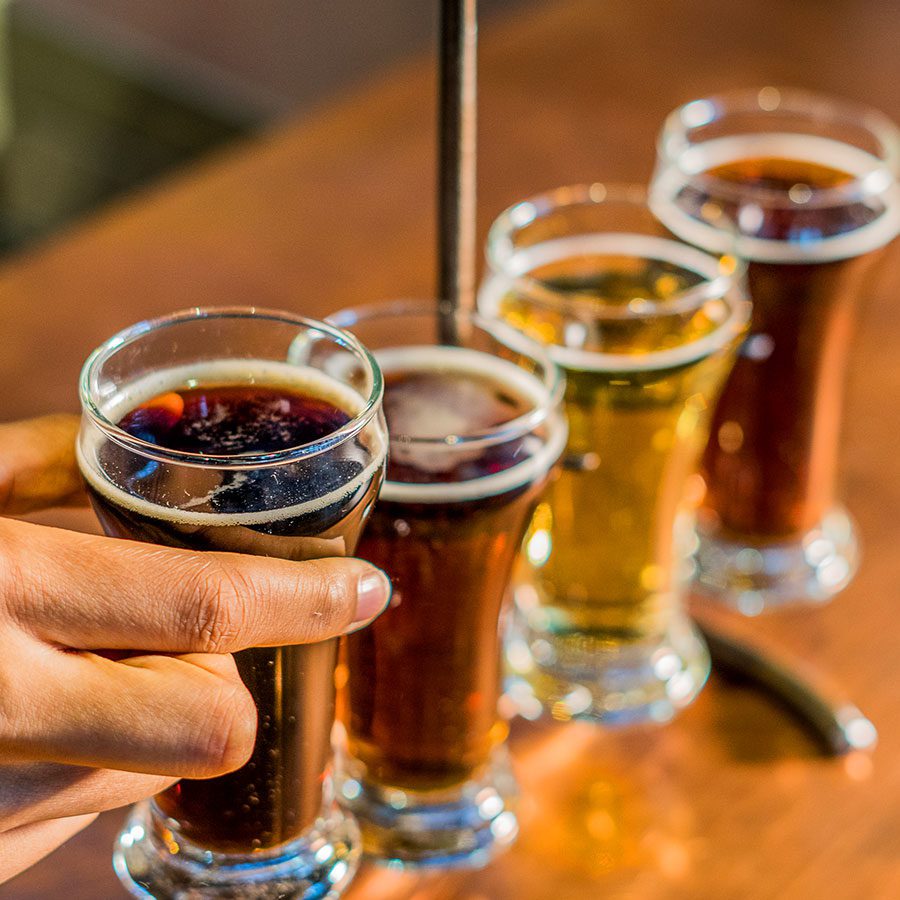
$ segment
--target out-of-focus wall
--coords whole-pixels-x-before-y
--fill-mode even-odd
[[[104,56],[120,67],[128,67],[139,79],[185,92],[195,101],[236,113],[247,121],[266,120],[322,100],[324,96],[426,46],[434,33],[439,0],[14,0],[20,11]],[[530,0],[480,0],[480,13],[485,16]]]
[[[0,257],[61,228],[112,199],[241,136],[267,126],[280,118],[328,102],[329,97],[414,54],[434,48],[439,0],[0,0]],[[479,0],[482,19],[530,3],[546,0]]]

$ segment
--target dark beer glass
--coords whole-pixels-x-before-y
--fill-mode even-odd
[[[844,376],[854,320],[867,282],[900,227],[900,133],[884,115],[864,107],[802,92],[766,88],[690,102],[669,115],[660,137],[651,201],[656,216],[677,236],[711,252],[722,248],[723,233],[709,215],[727,215],[739,228],[738,252],[748,261],[749,287],[754,310],[751,329],[716,410],[704,462],[707,498],[700,522],[697,585],[751,615],[793,600],[824,602],[848,584],[857,566],[858,550],[854,524],[834,495]]]
[[[382,379],[375,363],[355,338],[329,325],[284,313],[250,309],[195,309],[129,328],[103,344],[86,362],[80,385],[84,413],[77,454],[97,515],[109,535],[196,550],[227,550],[299,560],[352,554],[381,483],[387,442],[381,407]],[[358,831],[351,817],[335,803],[331,781],[330,731],[334,720],[336,639],[308,645],[249,649],[235,654],[237,667],[259,710],[258,731],[252,758],[237,772],[207,780],[184,780],[133,810],[117,842],[114,860],[120,879],[135,896],[162,898],[315,898],[338,895],[351,879],[359,857]],[[292,362],[298,346],[303,347],[304,363]]]
[[[560,406],[561,382],[557,369],[540,348],[504,325],[459,312],[456,317],[457,346],[438,346],[436,304],[407,302],[344,311],[329,318],[369,345],[385,377],[385,409],[390,435],[390,460],[378,506],[359,548],[359,555],[386,569],[395,585],[392,605],[371,628],[347,637],[346,748],[339,766],[339,798],[358,815],[366,852],[402,865],[478,865],[516,836],[515,787],[503,746],[508,727],[497,712],[500,683],[498,621],[513,562],[530,517],[565,443],[566,427]]]

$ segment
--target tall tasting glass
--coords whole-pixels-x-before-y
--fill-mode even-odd
[[[515,790],[503,744],[508,729],[497,713],[501,677],[498,620],[515,556],[539,496],[564,446],[566,428],[560,405],[562,389],[559,372],[542,349],[511,329],[462,312],[456,315],[457,346],[438,346],[436,303],[400,302],[336,313],[330,320],[351,331],[371,349],[385,377],[385,412],[390,433],[390,460],[378,506],[359,547],[359,555],[388,570],[394,585],[393,604],[372,627],[347,637],[346,756],[339,764],[339,797],[359,818],[365,851],[399,865],[477,865],[516,837]]]
[[[793,600],[823,602],[845,587],[856,571],[858,551],[854,525],[834,496],[844,375],[852,327],[867,280],[900,228],[900,131],[874,110],[802,92],[765,89],[694,101],[674,111],[664,123],[650,203],[659,219],[678,237],[710,252],[722,252],[724,235],[708,217],[716,210],[735,221],[739,230],[738,253],[748,261],[749,288],[754,310],[751,331],[718,404],[703,464],[709,493],[699,522],[698,585],[749,615]]]
[[[132,327],[111,338],[90,356],[82,372],[81,395],[84,413],[77,454],[93,503],[107,534],[196,550],[225,550],[296,559],[351,555],[381,483],[387,440],[381,408],[382,378],[369,353],[351,336],[329,325],[284,313],[250,309],[195,309]],[[335,804],[330,776],[330,733],[334,716],[336,639],[309,645],[251,649],[236,653],[237,668],[259,707],[258,735],[251,759],[235,773],[208,780],[185,780],[134,809],[117,842],[114,860],[120,878],[135,896],[162,898],[318,898],[337,895],[353,876],[359,857],[357,825]],[[287,360],[298,341],[316,348],[315,361],[301,366]]]
[[[698,693],[710,670],[707,651],[682,608],[681,596],[693,519],[684,501],[707,433],[707,413],[727,375],[749,314],[733,257],[712,255],[663,237],[640,188],[596,184],[563,188],[516,204],[496,219],[486,247],[491,273],[478,294],[481,313],[500,318],[549,345],[552,357],[567,372],[566,410],[571,428],[561,475],[537,509],[525,546],[521,575],[515,589],[517,615],[506,646],[512,679],[508,695],[530,719],[546,711],[557,719],[581,718],[617,722],[668,719]]]

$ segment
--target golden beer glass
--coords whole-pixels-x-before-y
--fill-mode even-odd
[[[515,603],[506,642],[508,698],[525,717],[583,718],[615,723],[668,719],[695,697],[709,673],[709,654],[681,605],[693,538],[693,515],[703,483],[694,472],[708,433],[709,413],[733,363],[750,315],[736,258],[727,254],[709,254],[668,236],[649,211],[642,188],[595,184],[563,188],[516,204],[496,219],[489,236],[487,254],[491,272],[478,294],[481,313],[500,318],[546,344],[567,377],[566,404],[570,432],[561,475],[549,486],[526,536],[514,590]]]

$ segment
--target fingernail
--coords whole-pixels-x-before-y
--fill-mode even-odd
[[[386,606],[390,598],[392,588],[390,581],[383,571],[374,569],[359,578],[358,584],[357,601],[355,617],[352,624],[357,625],[371,619],[380,613]]]

